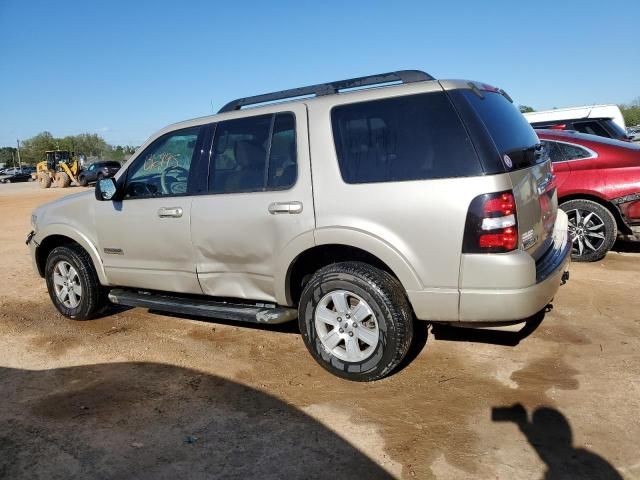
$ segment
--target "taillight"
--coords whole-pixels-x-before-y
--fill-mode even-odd
[[[549,129],[556,130],[565,130],[566,128],[566,124],[555,124],[557,125],[550,126]]]
[[[514,250],[518,245],[518,235],[515,200],[511,191],[480,195],[471,202],[467,215],[463,245],[463,253],[502,253]]]

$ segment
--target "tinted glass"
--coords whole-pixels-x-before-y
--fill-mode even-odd
[[[342,177],[348,183],[388,182],[478,175],[482,173],[479,161],[461,121],[443,91],[338,106],[333,108],[331,114],[335,145]]]
[[[536,148],[539,144],[539,140],[533,129],[515,105],[510,102],[502,95],[498,93],[483,91],[482,97],[470,90],[465,90],[464,95],[481,119],[493,140],[501,156],[505,154],[509,155],[515,168],[525,168],[539,162],[544,161],[546,157],[542,154],[541,149]]]
[[[543,140],[542,143],[545,149],[547,155],[548,155],[552,162],[559,162],[564,161],[562,150],[557,142]]]
[[[297,171],[295,135],[295,118],[291,113],[258,116],[220,122],[216,128],[212,151],[211,169],[209,179],[209,191],[213,193],[225,193],[263,191],[269,189],[287,188],[295,182]]]
[[[287,188],[291,186],[295,183],[297,176],[297,161],[296,142],[295,117],[291,114],[278,114],[275,119],[270,149],[268,172],[268,179],[267,188],[272,189]]]
[[[200,129],[200,126],[170,133],[160,138],[150,145],[134,162],[128,170],[125,191],[125,198],[129,198],[186,194],[189,172],[192,158]]]
[[[542,141],[546,152],[548,154],[552,162],[556,162],[580,159],[592,157],[592,155],[589,151],[577,145],[570,144],[545,140]]]
[[[595,121],[591,121],[587,122],[574,122],[574,128],[578,131],[584,133],[606,137],[610,137],[607,131],[600,125]]]
[[[592,155],[586,150],[576,145],[572,145],[564,143],[560,143],[559,145],[562,150],[563,154],[563,158],[566,160],[574,160],[578,159],[587,158]]]
[[[607,129],[611,132],[613,137],[618,139],[627,140],[628,138],[627,132],[619,125],[611,119],[606,119],[602,121],[605,125]]]

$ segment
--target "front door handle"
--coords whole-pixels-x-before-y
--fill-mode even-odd
[[[158,216],[161,218],[177,218],[182,217],[183,211],[184,210],[180,207],[163,207],[158,210]]]
[[[303,206],[302,202],[296,201],[291,202],[274,202],[269,205],[268,210],[270,214],[300,214],[303,210]]]

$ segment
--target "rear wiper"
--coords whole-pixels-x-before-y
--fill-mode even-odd
[[[506,98],[509,102],[513,104],[513,100],[509,95],[507,92],[502,89],[498,89],[498,92]]]

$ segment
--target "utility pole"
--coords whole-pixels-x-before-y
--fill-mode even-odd
[[[19,166],[20,170],[22,170],[20,154],[20,142],[18,138],[17,140],[17,153]]]

